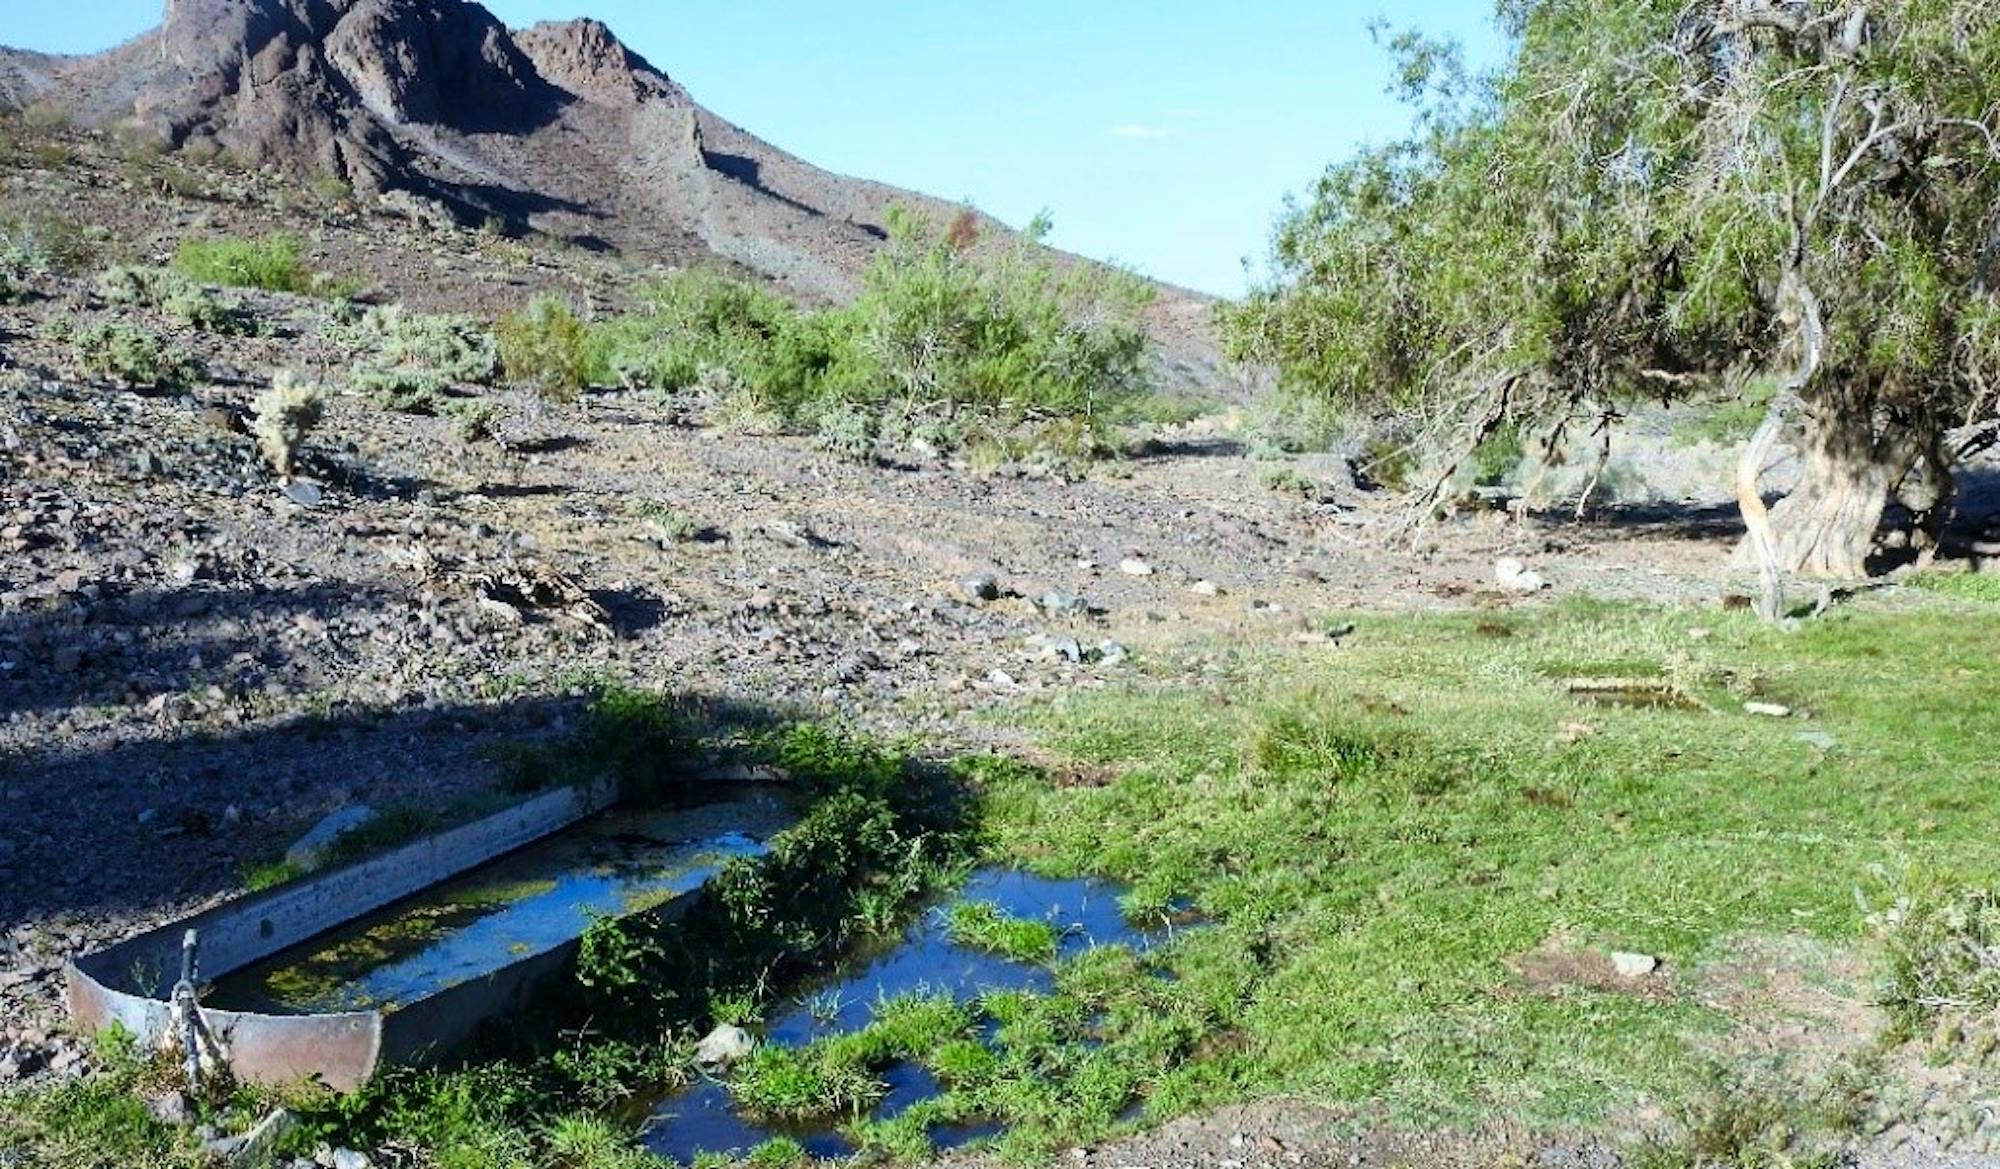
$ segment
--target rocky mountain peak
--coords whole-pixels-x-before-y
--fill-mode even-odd
[[[586,18],[563,22],[545,22],[514,34],[517,45],[532,60],[541,78],[575,96],[592,101],[624,105],[653,100],[685,100],[686,95],[666,75],[628,47],[602,22]]]

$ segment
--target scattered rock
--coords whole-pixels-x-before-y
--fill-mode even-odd
[[[322,503],[324,498],[323,489],[318,485],[309,481],[300,480],[289,484],[284,490],[284,495],[293,503],[307,508],[316,507]]]
[[[328,853],[340,838],[376,820],[379,814],[367,805],[353,805],[336,811],[325,817],[288,849],[286,855],[287,863],[301,871],[310,872],[322,866]]]
[[[331,1160],[332,1169],[371,1169],[371,1160],[367,1155],[357,1151],[342,1148],[334,1150]]]
[[[961,594],[967,601],[975,603],[985,603],[998,600],[1002,595],[999,579],[991,574],[977,574],[965,578],[960,583]]]
[[[1528,569],[1520,560],[1509,557],[1495,562],[1494,581],[1503,591],[1519,594],[1530,594],[1542,591],[1548,587],[1548,582],[1538,573]]]
[[[1122,561],[1119,566],[1121,572],[1128,576],[1141,577],[1150,577],[1156,572],[1151,565],[1145,561],[1137,558],[1129,558]]]
[[[1215,597],[1222,595],[1224,590],[1214,582],[1203,578],[1190,586],[1190,592],[1200,596]]]
[[[1655,956],[1631,952],[1612,952],[1610,957],[1617,974],[1622,978],[1635,980],[1653,974],[1660,967],[1660,960]]]
[[[1774,718],[1787,718],[1793,714],[1791,708],[1780,704],[1761,702],[1746,702],[1743,709],[1746,713],[1754,716]]]
[[[725,1024],[717,1027],[701,1040],[695,1052],[695,1061],[698,1066],[710,1070],[726,1069],[748,1057],[756,1046],[754,1037],[741,1027]]]
[[[1114,666],[1124,663],[1130,657],[1129,650],[1123,644],[1114,640],[1105,640],[1098,645],[1096,649],[1097,658],[1102,664]]]

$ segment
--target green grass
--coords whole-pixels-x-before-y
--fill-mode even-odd
[[[1055,955],[1060,941],[1060,931],[1049,921],[1012,917],[993,904],[985,902],[959,902],[947,910],[947,928],[952,941],[1017,961],[1031,963],[1046,962]]]
[[[1421,1123],[1504,1114],[1527,1123],[1586,1123],[1645,1100],[1677,1100],[1695,1089],[1731,1020],[1689,997],[1660,1001],[1581,986],[1524,994],[1506,960],[1556,939],[1580,948],[1659,954],[1675,972],[1699,970],[1747,935],[1800,933],[1860,945],[1866,900],[1886,897],[1877,866],[1911,865],[1977,885],[2000,875],[2000,846],[1989,829],[2000,806],[1993,761],[2000,753],[2000,622],[1930,605],[1843,609],[1787,637],[1736,614],[1652,611],[1584,604],[1512,617],[1512,637],[1482,637],[1479,617],[1363,619],[1335,662],[1225,649],[1213,653],[1210,689],[1172,685],[1075,696],[1046,708],[1038,722],[1059,751],[1120,777],[1105,788],[1060,787],[1021,776],[996,786],[989,823],[1001,852],[1055,872],[1095,872],[1132,882],[1141,909],[1191,896],[1212,923],[1165,953],[1178,988],[1213,982],[1231,991],[1204,998],[1201,1032],[1236,1036],[1233,1051],[1136,1085],[1138,1096],[1187,1104],[1278,1091]],[[1712,707],[1710,712],[1579,707],[1555,681],[1594,661],[1668,678]],[[1757,719],[1739,712],[1750,697],[1811,711],[1811,721]],[[1806,727],[1834,736],[1828,751],[1796,737]]]
[[[1911,583],[1917,587],[1938,594],[1970,601],[2000,604],[2000,574],[1987,572],[1977,573],[1953,573],[1927,572],[1915,576]]]

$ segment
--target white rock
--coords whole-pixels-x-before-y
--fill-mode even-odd
[[[717,1027],[701,1040],[695,1052],[695,1062],[700,1067],[713,1070],[727,1068],[747,1058],[755,1048],[755,1038],[741,1027],[725,1024]]]
[[[1496,562],[1494,573],[1495,583],[1504,591],[1523,594],[1539,592],[1548,587],[1547,581],[1539,574],[1528,569],[1520,560],[1509,557]]]
[[[368,1156],[360,1152],[344,1148],[335,1150],[332,1155],[333,1169],[371,1169],[371,1161]]]
[[[1154,575],[1153,566],[1142,560],[1134,558],[1123,560],[1120,564],[1120,571],[1127,575],[1137,577],[1148,577]]]
[[[1204,579],[1196,582],[1190,587],[1190,591],[1197,595],[1211,597],[1220,596],[1222,591],[1220,587],[1212,581]]]
[[[1638,979],[1654,973],[1659,967],[1660,961],[1656,956],[1629,952],[1613,952],[1610,956],[1616,971],[1620,977],[1628,979]]]
[[[1759,702],[1748,702],[1743,705],[1745,713],[1757,716],[1775,718],[1788,718],[1792,713],[1791,708],[1779,704]]]

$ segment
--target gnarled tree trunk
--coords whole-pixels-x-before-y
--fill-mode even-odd
[[[1801,452],[1803,471],[1798,487],[1769,511],[1773,549],[1779,568],[1786,573],[1835,579],[1865,579],[1890,495],[1903,483],[1920,460],[1936,456],[1939,440],[1935,429],[1914,418],[1896,417],[1876,406],[1877,395],[1864,391],[1808,403]]]

